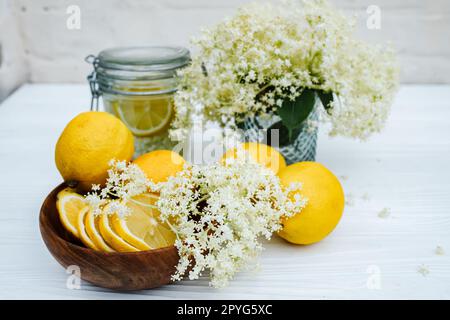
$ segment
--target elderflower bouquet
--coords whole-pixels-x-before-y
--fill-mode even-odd
[[[285,2],[274,5],[257,3],[241,7],[234,16],[203,32],[194,42],[199,52],[192,60],[192,64],[180,72],[181,86],[175,97],[176,113],[171,134],[173,139],[180,140],[184,138],[193,124],[193,115],[200,114],[204,120],[218,122],[224,127],[236,128],[250,119],[260,116],[273,116],[278,120],[269,124],[287,137],[286,142],[293,143],[306,121],[315,119],[316,105],[322,103],[319,114],[322,119],[331,123],[330,135],[337,134],[364,139],[381,129],[385,121],[397,87],[398,70],[394,53],[391,49],[365,43],[353,36],[354,22],[332,7],[324,0],[305,0],[300,2]]]
[[[270,239],[272,233],[281,229],[281,221],[283,217],[289,217],[301,211],[307,201],[296,192],[292,198],[291,193],[300,189],[302,185],[294,184],[287,188],[282,187],[278,177],[270,170],[253,161],[250,157],[240,156],[236,159],[229,159],[226,164],[215,164],[206,166],[186,165],[184,169],[166,182],[156,184],[149,180],[138,166],[121,161],[111,161],[107,182],[104,187],[94,186],[91,192],[86,197],[92,208],[99,214],[103,212],[107,214],[117,213],[125,218],[128,213],[127,203],[131,201],[139,203],[135,196],[142,194],[151,195],[160,194],[152,209],[160,210],[159,222],[167,224],[176,235],[175,245],[180,257],[173,280],[181,280],[187,273],[190,280],[197,279],[206,270],[210,272],[210,285],[217,287],[224,287],[235,273],[249,265],[262,249],[260,238]],[[103,211],[104,207],[109,208],[108,212]],[[149,204],[140,203],[145,207]]]
[[[300,211],[305,205],[305,200],[299,196],[291,200],[288,196],[290,191],[298,189],[299,185],[293,185],[286,190],[282,189],[278,177],[270,170],[258,164],[235,160],[225,166],[219,164],[204,166],[193,166],[185,170],[162,186],[158,206],[165,221],[174,221],[173,226],[177,236],[176,246],[181,257],[174,279],[179,281],[190,268],[189,279],[197,279],[205,269],[210,271],[211,285],[215,287],[224,287],[237,271],[245,267],[262,249],[259,237],[271,238],[272,233],[281,229],[281,217],[288,217]]]

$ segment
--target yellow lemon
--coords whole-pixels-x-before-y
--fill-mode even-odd
[[[83,244],[89,248],[99,251],[100,250],[89,236],[86,231],[86,218],[89,211],[90,211],[88,206],[81,211],[79,217],[78,215],[77,228],[78,232],[80,236],[80,240],[84,243]]]
[[[73,189],[67,188],[59,192],[57,196],[57,200],[56,204],[59,215],[60,220],[65,229],[77,238],[81,238],[77,227],[78,223],[78,219],[82,211],[88,207],[88,206],[83,196],[77,194]]]
[[[155,194],[142,194],[131,199],[126,205],[130,210],[129,214],[123,217],[116,214],[112,215],[111,223],[114,231],[122,238],[135,247],[141,250],[151,250],[174,245],[176,237],[174,233],[170,230],[169,226],[161,222],[158,218],[160,213],[157,209],[153,207],[158,198]]]
[[[110,205],[109,203],[103,210],[100,217],[99,222],[99,230],[102,237],[110,247],[114,248],[117,252],[136,252],[141,250],[133,246],[120,237],[111,227],[111,220],[112,214],[108,214]]]
[[[297,244],[311,244],[319,241],[326,237],[337,225],[342,215],[344,208],[344,193],[341,184],[335,175],[320,163],[312,162],[300,162],[288,166],[279,172],[280,181],[286,187],[295,182],[300,182],[303,186],[300,194],[306,197],[308,201],[305,208],[294,216],[283,221],[283,229],[278,233],[281,237],[290,242]]]
[[[284,157],[274,148],[267,145],[254,142],[242,143],[241,147],[246,151],[248,155],[252,157],[255,161],[271,170],[276,174],[282,169],[287,166]],[[238,151],[236,147],[227,151],[223,156],[221,162],[224,163],[228,159],[236,159],[238,156]]]
[[[89,238],[97,249],[107,252],[115,252],[115,250],[108,245],[103,238],[99,230],[99,221],[101,217],[100,215],[95,215],[93,210],[89,210],[86,214],[85,220],[85,227],[86,233]]]
[[[116,117],[106,112],[85,112],[78,115],[70,121],[62,133],[56,145],[55,154],[55,161],[58,169],[65,181],[77,181],[82,190],[89,190],[92,184],[104,184],[106,180],[109,161],[112,159],[130,161],[134,152],[134,145],[133,136],[129,129]]]
[[[144,154],[135,159],[133,163],[140,167],[144,172],[146,174],[147,178],[151,180],[155,183],[166,182],[169,177],[176,175],[177,172],[182,171],[185,161],[180,155],[175,152],[168,150],[156,150],[151,152]]]

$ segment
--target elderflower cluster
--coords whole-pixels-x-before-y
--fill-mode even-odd
[[[270,170],[256,163],[246,162],[237,159],[229,161],[226,165],[190,166],[170,179],[160,189],[160,198],[157,203],[162,219],[171,225],[177,236],[176,245],[180,258],[173,280],[181,280],[186,273],[191,280],[196,279],[206,270],[210,271],[210,285],[217,287],[224,287],[235,273],[247,266],[262,249],[260,238],[270,239],[272,234],[281,228],[281,218],[292,216],[303,208],[306,201],[297,192],[295,197],[289,197],[291,192],[300,188],[299,183],[287,188],[282,188],[278,177]]]
[[[136,164],[129,164],[125,161],[119,161],[112,159],[109,164],[108,177],[105,185],[102,189],[100,185],[92,185],[92,191],[86,196],[86,200],[94,211],[94,214],[100,214],[107,203],[110,204],[108,213],[116,213],[123,217],[128,214],[129,209],[126,204],[135,196],[145,193],[157,188],[157,186],[147,179],[143,171]],[[117,199],[121,201],[112,201]]]
[[[281,229],[281,219],[300,212],[307,202],[297,191],[301,188],[301,184],[293,184],[287,188],[282,187],[278,177],[270,170],[257,163],[239,148],[236,159],[228,159],[225,165],[220,164],[205,166],[186,165],[184,169],[166,182],[155,184],[149,180],[138,166],[122,161],[111,160],[106,186],[93,185],[92,191],[85,197],[96,214],[100,214],[107,207],[109,211],[124,216],[128,214],[127,201],[135,201],[133,197],[145,193],[159,193],[159,198],[155,206],[161,213],[158,219],[168,224],[177,237],[175,245],[181,258],[172,279],[180,280],[188,273],[190,280],[197,279],[205,269],[210,271],[212,287],[224,287],[235,273],[247,266],[262,249],[260,238],[270,239],[272,233]]]
[[[171,137],[177,140],[183,139],[192,125],[192,118],[199,112],[205,120],[220,122],[224,127],[233,126],[246,118],[275,111],[285,99],[294,99],[301,94],[303,87],[333,93],[335,97],[328,112],[322,112],[322,119],[331,122],[331,135],[337,134],[364,139],[372,133],[381,129],[387,117],[397,86],[398,70],[394,53],[390,49],[368,44],[356,39],[354,35],[354,21],[346,17],[323,0],[304,0],[300,3],[293,1],[276,5],[256,3],[241,7],[235,16],[202,33],[200,37],[194,40],[199,52],[193,59],[191,65],[180,72],[181,86],[175,97],[176,115],[172,124]]]

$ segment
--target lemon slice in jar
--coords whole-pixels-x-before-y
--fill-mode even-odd
[[[142,194],[131,199],[126,205],[130,210],[129,214],[123,217],[116,214],[112,216],[111,223],[114,231],[129,243],[142,250],[150,250],[174,245],[176,237],[174,233],[170,229],[168,225],[159,220],[159,216],[160,212],[156,209],[152,208],[157,200],[157,196],[152,194]]]
[[[132,100],[120,101],[115,101],[113,104],[114,111],[116,114],[126,125],[135,136],[142,137],[152,136],[168,128],[173,114],[171,99],[168,95],[167,97],[149,98],[136,98]]]

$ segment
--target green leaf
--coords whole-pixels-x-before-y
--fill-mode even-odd
[[[277,111],[278,115],[281,117],[283,125],[288,129],[289,139],[291,142],[294,130],[300,128],[303,123],[307,118],[313,109],[316,101],[316,94],[314,90],[308,89],[304,89],[301,94],[294,100],[287,99],[283,101],[282,105]]]
[[[289,135],[289,131],[285,125],[283,125],[282,121],[278,121],[271,126],[267,129],[267,133],[266,144],[270,146],[282,147],[291,144],[300,133],[301,132],[301,128],[297,128],[293,129],[291,135]],[[275,137],[272,137],[272,130],[276,130],[279,132],[273,136]],[[274,141],[272,141],[272,138],[275,138]]]
[[[331,102],[333,101],[333,94],[332,92],[328,92],[318,91],[318,95],[321,101],[323,106],[327,112],[329,115],[332,108]]]

